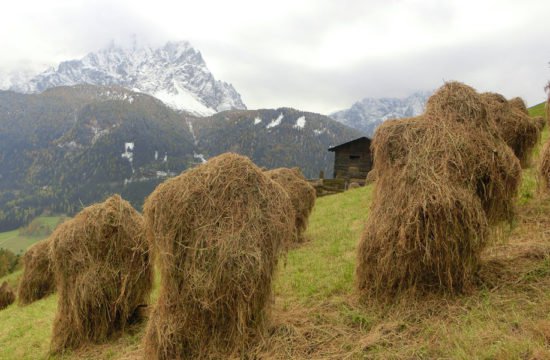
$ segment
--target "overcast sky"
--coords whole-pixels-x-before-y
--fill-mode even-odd
[[[134,33],[142,42],[158,45],[170,40],[188,40],[199,50],[216,78],[233,84],[249,108],[289,106],[304,110],[327,113],[347,107],[363,97],[404,97],[415,91],[435,89],[447,80],[463,81],[482,91],[497,91],[508,97],[521,96],[531,105],[544,100],[543,87],[550,78],[550,0],[507,0],[424,0],[281,0],[271,1],[249,0],[210,1],[66,0],[18,0],[3,2],[0,17],[0,74],[20,69],[40,70],[64,60],[82,57],[87,53],[104,47],[111,41],[126,43]]]

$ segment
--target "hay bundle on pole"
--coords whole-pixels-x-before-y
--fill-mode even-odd
[[[0,310],[4,309],[13,303],[14,303],[15,299],[15,294],[13,290],[11,288],[5,280],[0,287]]]
[[[140,305],[147,303],[152,286],[152,269],[142,216],[126,201],[116,194],[103,202],[85,208],[72,219],[59,226],[50,238],[51,260],[59,298],[56,317],[54,321],[51,348],[54,353],[77,347],[86,342],[102,342],[124,331],[129,319]]]
[[[224,358],[244,356],[255,337],[263,332],[270,298],[272,281],[280,250],[294,235],[294,217],[291,202],[283,188],[268,177],[246,157],[228,153],[211,159],[207,162],[161,184],[147,199],[144,207],[148,236],[155,250],[161,275],[161,287],[158,302],[150,318],[145,339],[145,358],[150,359],[169,359]]]
[[[481,95],[488,109],[488,116],[496,125],[502,138],[513,151],[525,168],[528,164],[532,150],[539,140],[540,134],[539,125],[528,116],[524,103],[521,99],[508,102],[502,95],[494,93],[483,93]]]
[[[265,174],[280,185],[286,191],[289,196],[293,206],[295,215],[295,219],[296,241],[299,243],[304,242],[304,233],[307,227],[309,217],[315,203],[316,197],[315,188],[309,184],[299,169],[297,168],[290,169],[286,168],[279,168],[264,172]]]
[[[55,282],[51,266],[49,240],[43,240],[30,247],[25,253],[23,257],[23,262],[24,270],[18,288],[18,305],[26,305],[43,298],[55,291]]]
[[[359,247],[356,275],[358,289],[363,295],[378,297],[392,296],[406,292],[418,293],[439,292],[459,293],[471,287],[479,262],[480,254],[485,245],[488,225],[511,216],[521,172],[518,160],[500,136],[494,123],[487,115],[487,110],[480,96],[471,88],[461,83],[447,83],[429,99],[425,114],[415,118],[390,121],[379,127],[371,144],[377,180],[371,211]]]

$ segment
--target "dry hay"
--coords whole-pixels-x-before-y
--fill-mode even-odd
[[[502,95],[494,93],[483,93],[481,96],[487,106],[489,118],[494,121],[503,139],[514,152],[524,167],[528,166],[531,153],[538,141],[540,136],[539,124],[531,119],[527,114],[523,112],[522,107],[518,105],[513,105],[505,99]]]
[[[550,191],[550,141],[547,141],[544,145],[541,152],[540,157],[539,173],[543,184],[543,188]]]
[[[301,172],[299,168],[287,169],[289,168],[280,168],[264,172],[267,176],[282,186],[289,196],[293,206],[295,217],[296,241],[299,243],[304,242],[304,233],[307,228],[308,220],[315,203],[316,197],[316,192],[314,187],[309,184]]]
[[[521,168],[518,160],[510,149],[500,138],[481,131],[473,130],[469,123],[448,121],[443,115],[436,119],[433,115],[424,115],[420,117],[388,121],[379,127],[372,142],[373,156],[375,160],[373,171],[377,172],[379,178],[390,172],[401,170],[407,167],[411,177],[422,171],[430,171],[444,176],[445,181],[467,187],[478,196],[490,222],[492,223],[510,219],[513,214],[514,203],[521,177]],[[432,164],[428,169],[424,164]]]
[[[50,236],[50,255],[59,298],[56,317],[54,321],[51,348],[54,353],[77,347],[86,342],[100,343],[123,332],[134,312],[140,305],[147,303],[152,286],[152,267],[144,227],[143,217],[127,202],[115,194],[104,202],[90,206],[84,209],[71,220],[64,223]]]
[[[519,161],[500,136],[494,123],[487,115],[485,104],[474,89],[459,83],[447,83],[430,98],[424,116],[385,122],[376,132],[372,145],[377,182],[370,214],[359,246],[357,272],[357,285],[362,295],[381,297],[393,296],[400,293],[416,293],[439,292],[458,293],[469,290],[475,281],[475,274],[479,268],[480,253],[486,244],[488,225],[511,218],[521,174]]]
[[[376,172],[372,168],[368,173],[366,177],[365,182],[366,185],[374,183],[376,180]]]
[[[539,132],[543,132],[542,131],[546,125],[546,121],[544,117],[542,116],[536,116],[532,118],[532,120],[536,125],[539,130]]]
[[[494,136],[498,136],[498,131],[495,124],[487,115],[487,109],[485,103],[478,93],[471,87],[459,82],[447,82],[434,93],[428,100],[426,104],[425,114],[440,121],[466,123],[479,129],[485,131]]]
[[[15,294],[13,290],[11,288],[5,280],[0,287],[0,310],[4,309],[13,303],[14,303],[15,299]]]
[[[523,99],[519,97],[516,97],[509,100],[509,103],[512,108],[517,110],[524,114],[524,115],[528,115],[529,113],[526,105]]]
[[[161,286],[158,302],[151,315],[145,337],[145,358],[150,359],[221,358],[244,355],[247,350],[264,331],[271,291],[272,280],[280,251],[294,235],[294,217],[291,202],[283,188],[268,177],[246,157],[230,153],[220,155],[161,184],[147,199],[144,208],[148,238],[155,250],[161,277]]]
[[[442,290],[451,293],[458,293],[471,287],[474,275],[478,267],[479,253],[486,243],[487,221],[480,200],[467,188],[456,186],[433,171],[429,164],[422,165],[416,162],[414,169],[409,168],[384,174],[378,178],[375,195],[367,224],[358,249],[358,264],[356,274],[358,289],[364,295],[378,297],[390,297],[403,292],[424,293]]]
[[[55,282],[53,273],[51,268],[49,240],[44,240],[35,244],[26,251],[23,257],[23,262],[24,270],[18,288],[18,305],[26,305],[43,298],[55,291]]]

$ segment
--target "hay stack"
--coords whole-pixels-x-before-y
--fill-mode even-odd
[[[544,117],[542,116],[535,116],[534,118],[533,116],[533,121],[536,125],[539,131],[541,133],[546,125],[546,121]]]
[[[11,288],[5,280],[0,287],[0,310],[4,309],[13,303],[14,303],[15,299],[15,294],[13,290]]]
[[[228,153],[220,155],[161,184],[147,199],[144,207],[148,236],[155,250],[161,274],[161,287],[158,302],[151,316],[145,338],[145,355],[147,359],[225,358],[244,356],[248,347],[256,336],[262,333],[271,294],[271,285],[279,253],[285,242],[292,238],[294,231],[294,217],[291,202],[283,188],[268,177],[246,157]]]
[[[542,180],[543,188],[550,191],[550,141],[547,141],[544,145],[541,152],[540,156],[541,162],[540,160],[539,171]]]
[[[409,171],[414,171],[413,176],[421,169],[426,170],[423,163],[430,164],[434,171],[445,176],[446,181],[465,187],[478,196],[489,220],[492,223],[510,219],[513,214],[513,207],[521,177],[521,168],[517,159],[501,138],[475,128],[475,124],[464,122],[455,122],[444,114],[437,116],[433,114],[412,118],[388,121],[379,127],[372,142],[373,156],[375,160],[373,169],[380,177],[394,169],[403,169],[408,166]]]
[[[55,282],[51,266],[49,255],[50,249],[49,244],[49,240],[44,240],[35,244],[27,250],[23,257],[23,262],[24,270],[18,288],[18,301],[19,305],[26,305],[43,298],[55,291]]]
[[[87,207],[70,220],[60,225],[50,238],[51,260],[59,298],[56,317],[54,321],[51,348],[53,353],[76,347],[88,341],[102,342],[124,331],[128,321],[138,306],[147,303],[152,286],[152,268],[141,215],[119,196],[115,194],[104,202]]]
[[[523,99],[519,97],[516,97],[509,100],[509,103],[512,108],[517,110],[525,115],[529,115],[529,113],[526,105]]]
[[[498,131],[495,124],[487,115],[487,109],[485,103],[477,92],[471,87],[459,82],[448,82],[436,91],[428,100],[426,104],[425,115],[431,116],[434,119],[455,123],[466,123],[478,129],[489,133],[494,136],[498,136]]]
[[[496,125],[503,139],[514,152],[524,167],[528,166],[529,160],[533,149],[539,140],[540,134],[539,125],[528,116],[526,108],[521,99],[508,102],[502,95],[494,93],[485,93],[481,95],[488,109],[488,116]]]
[[[474,89],[459,83],[447,83],[429,99],[425,114],[414,118],[389,121],[379,127],[371,144],[377,178],[374,197],[369,218],[359,246],[356,275],[359,291],[364,295],[378,297],[390,297],[403,292],[421,293],[439,291],[459,294],[471,287],[478,267],[480,254],[486,243],[488,224],[510,218],[521,174],[520,163],[500,136],[494,123],[487,115],[485,104]]]
[[[309,217],[315,203],[316,197],[316,192],[314,187],[309,184],[301,172],[299,168],[287,169],[289,168],[280,168],[264,172],[266,175],[283,187],[283,188],[287,193],[292,203],[295,215],[295,219],[296,241],[299,243],[304,242],[304,233],[307,227]]]

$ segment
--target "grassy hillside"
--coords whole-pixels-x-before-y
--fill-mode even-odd
[[[20,252],[24,252],[28,247],[36,242],[46,237],[44,236],[30,236],[20,235],[19,230],[12,230],[14,231],[2,232],[0,234],[0,248],[4,248],[9,250],[16,254]],[[52,230],[55,228],[61,217],[57,216],[42,216],[37,218],[40,222],[48,226]]]
[[[355,249],[367,216],[373,190],[370,186],[318,199],[306,234],[310,241],[301,247],[291,250],[281,263],[275,287],[275,298],[270,335],[255,352],[258,358],[295,359],[550,359],[550,240],[547,235],[550,228],[550,195],[539,192],[537,178],[533,169],[526,169],[517,208],[517,217],[513,224],[504,225],[495,231],[493,243],[483,256],[484,264],[478,289],[469,294],[453,298],[432,297],[420,300],[403,300],[393,305],[373,303],[365,305],[359,303],[354,293]],[[14,305],[0,312],[0,359],[47,359],[49,339],[57,299],[55,295],[24,308]],[[68,359],[140,359],[140,342],[144,326],[137,326],[128,334],[111,343],[87,347],[64,357]],[[8,280],[15,283],[19,274],[11,274]],[[542,137],[548,139],[547,129]]]
[[[542,116],[546,117],[545,108],[546,103],[544,102],[541,103],[530,108],[529,109],[529,114],[532,116]]]

